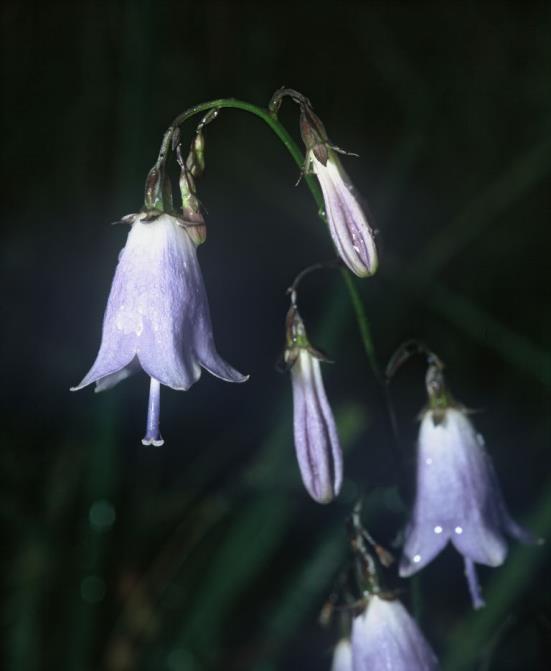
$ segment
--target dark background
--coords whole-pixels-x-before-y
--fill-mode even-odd
[[[348,553],[343,524],[360,489],[365,492],[365,524],[390,547],[404,521],[413,473],[416,417],[424,402],[422,362],[409,363],[392,384],[406,478],[399,481],[382,393],[368,364],[340,274],[324,271],[304,281],[300,301],[312,340],[337,362],[322,369],[345,447],[347,481],[337,502],[326,508],[310,502],[300,483],[292,443],[290,381],[272,367],[282,348],[287,287],[301,267],[332,257],[332,245],[304,183],[294,188],[299,171],[269,128],[248,114],[227,109],[207,130],[207,172],[199,191],[208,212],[208,243],[199,250],[219,352],[252,378],[246,385],[226,385],[206,374],[187,394],[163,389],[162,425],[166,446],[157,450],[139,445],[145,424],[147,381],[142,374],[101,395],[68,393],[90,367],[99,345],[102,316],[116,260],[128,231],[108,224],[142,205],[144,178],[154,161],[164,129],[179,111],[204,100],[232,95],[265,106],[274,90],[285,83],[309,96],[335,143],[362,156],[342,160],[376,217],[381,267],[375,278],[358,282],[381,366],[404,338],[423,337],[443,357],[454,396],[478,413],[472,418],[488,442],[512,515],[544,536],[551,531],[550,465],[549,236],[551,153],[551,12],[547,3],[284,3],[158,2],[6,2],[2,10],[3,167],[1,508],[3,548],[2,636],[7,670],[198,671],[204,669],[328,669],[338,627],[320,628],[316,618]],[[551,620],[546,547],[521,547],[514,543],[504,567],[479,571],[489,606],[477,615],[471,611],[459,556],[449,549],[404,588],[403,600],[414,610],[446,670],[548,669]],[[297,139],[297,110],[286,102],[280,117]]]

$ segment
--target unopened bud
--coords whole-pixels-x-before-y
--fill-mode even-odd
[[[328,503],[339,493],[342,482],[342,453],[333,414],[327,398],[320,370],[320,359],[324,358],[309,343],[304,325],[295,305],[292,305],[287,315],[285,361],[291,372],[293,392],[294,438],[296,453],[303,482],[308,492],[314,500],[320,503]]]
[[[311,107],[302,103],[300,115],[300,132],[308,153],[312,152],[319,162],[325,166],[329,157],[328,148],[328,140],[324,125],[319,118],[313,111]]]
[[[204,135],[201,130],[198,130],[192,143],[190,149],[190,151],[186,160],[186,167],[193,177],[197,178],[202,175],[205,169],[205,144]]]
[[[144,206],[145,210],[156,210],[163,211],[164,209],[163,196],[165,188],[164,182],[165,182],[164,165],[156,164],[150,171],[146,179],[145,189]]]
[[[186,229],[193,242],[197,246],[205,242],[207,233],[206,224],[202,214],[200,204],[195,192],[195,183],[192,175],[184,165],[181,171],[179,182],[182,200],[182,224]]]
[[[336,154],[337,149],[330,144],[323,124],[307,102],[301,103],[300,130],[306,149],[305,173],[313,172],[318,179],[323,196],[327,221],[333,242],[340,257],[352,272],[360,277],[371,276],[377,270],[378,260],[373,231],[353,186],[342,166]]]

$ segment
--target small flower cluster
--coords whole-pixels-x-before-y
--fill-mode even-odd
[[[146,179],[144,207],[138,212],[121,218],[130,228],[125,246],[120,253],[105,312],[101,343],[95,363],[74,391],[94,383],[97,392],[109,389],[141,369],[150,379],[146,429],[142,444],[160,446],[164,443],[160,430],[160,386],[187,391],[200,377],[202,368],[222,380],[239,383],[248,379],[217,354],[205,286],[196,251],[206,239],[206,226],[197,192],[197,181],[205,169],[204,126],[218,116],[214,107],[199,124],[187,156],[183,155],[177,123],[166,132],[159,157]],[[484,604],[476,574],[475,563],[495,567],[503,563],[507,553],[506,535],[531,544],[537,539],[510,517],[492,463],[465,407],[454,401],[445,384],[442,361],[426,348],[417,345],[417,350],[427,355],[426,388],[429,402],[422,413],[417,448],[417,475],[415,499],[404,537],[398,575],[406,579],[426,566],[451,542],[463,557],[469,590],[475,609]],[[413,619],[394,593],[381,590],[373,556],[386,557],[361,526],[357,510],[353,517],[353,543],[360,580],[361,611],[355,614],[348,633],[335,648],[332,671],[370,671],[375,668],[396,671],[436,671],[439,662]],[[294,444],[303,485],[314,501],[325,505],[339,495],[343,481],[343,458],[336,423],[323,383],[320,363],[328,359],[310,344],[297,304],[297,283],[310,270],[325,266],[319,263],[299,275],[290,290],[291,302],[286,321],[286,339],[283,359],[292,381]],[[280,89],[274,96],[268,108],[274,119],[283,97],[288,96],[300,106],[300,129],[306,151],[303,173],[316,176],[323,196],[323,214],[340,262],[360,278],[374,275],[379,263],[371,221],[337,155],[343,152],[330,143],[324,126],[306,97],[291,89]],[[173,150],[179,166],[180,207],[174,207],[166,161]],[[400,348],[388,367],[392,374],[414,349]]]
[[[159,156],[146,181],[144,206],[140,212],[122,217],[121,222],[131,226],[127,242],[120,254],[105,313],[100,349],[95,362],[86,376],[73,390],[79,390],[93,383],[97,392],[109,389],[139,370],[143,370],[150,378],[147,426],[143,444],[159,446],[164,442],[160,433],[160,386],[164,385],[176,390],[188,390],[200,377],[202,368],[225,381],[242,382],[248,379],[224,361],[216,351],[205,288],[195,249],[206,240],[206,226],[196,191],[196,181],[205,169],[205,147],[203,127],[217,117],[218,111],[215,107],[207,113],[199,125],[187,156],[183,157],[177,127],[171,126],[164,139]],[[336,249],[343,262],[359,277],[372,275],[377,270],[377,256],[373,234],[358,198],[335,153],[337,149],[330,144],[323,125],[304,96],[291,90],[293,99],[300,104],[300,127],[307,149],[304,171],[316,173],[323,193],[327,222]],[[307,356],[308,347],[297,347],[297,365],[293,367],[293,383],[296,411],[302,409],[305,417],[313,399],[319,400],[324,420],[318,429],[309,427],[321,436],[326,432],[332,447],[335,470],[332,486],[313,481],[327,476],[310,472],[308,488],[313,497],[321,502],[329,501],[340,489],[339,448],[333,419],[325,395],[317,361]],[[181,207],[179,211],[173,206],[171,185],[167,174],[166,161],[171,146],[175,149],[180,170]],[[273,98],[270,106],[273,112],[289,91],[280,89]],[[301,465],[308,456],[304,441],[297,451]],[[307,466],[301,466],[305,484],[308,479]],[[310,379],[319,393],[309,394]],[[303,433],[304,440],[310,438],[308,431]]]

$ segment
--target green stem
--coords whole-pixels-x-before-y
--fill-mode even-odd
[[[162,145],[160,159],[166,159],[167,149],[175,131],[182,123],[196,115],[211,109],[233,108],[242,110],[255,115],[261,119],[267,124],[283,143],[300,169],[304,168],[305,156],[282,124],[267,110],[247,102],[232,98],[223,98],[202,103],[188,109],[176,117],[165,134]],[[342,269],[342,275],[345,282],[356,318],[365,352],[372,370],[377,380],[382,383],[382,377],[377,362],[368,319],[360,295],[350,272],[346,269]],[[304,178],[311,193],[318,207],[318,215],[327,224],[323,197],[316,180],[312,175],[304,174]]]
[[[353,275],[346,269],[342,267],[341,273],[346,285],[355,314],[365,352],[374,375],[378,382],[383,386],[385,386],[383,379],[377,360],[374,346],[371,334],[371,330],[368,318],[358,290],[355,285]]]
[[[262,119],[280,139],[300,168],[304,168],[305,157],[285,128],[269,111],[247,102],[232,98],[224,99],[210,101],[191,107],[176,117],[165,134],[161,151],[166,150],[168,138],[171,138],[176,128],[192,117],[211,109],[231,108],[246,111]],[[321,214],[324,210],[324,204],[323,197],[315,179],[310,175],[305,174],[304,178],[317,204]]]

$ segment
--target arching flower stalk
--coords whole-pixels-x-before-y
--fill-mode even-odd
[[[297,458],[304,485],[312,498],[319,503],[327,503],[337,496],[341,488],[343,467],[342,454],[334,418],[325,391],[320,368],[320,361],[326,360],[323,354],[312,347],[308,341],[305,328],[294,301],[287,315],[286,325],[287,341],[284,357],[285,364],[291,371],[293,394],[293,409],[294,439]]]
[[[164,177],[164,159],[162,155],[146,181],[146,205],[140,213],[124,216],[123,221],[131,226],[125,246],[120,254],[104,317],[101,345],[95,362],[86,376],[73,390],[79,390],[94,382],[96,393],[110,388],[141,369],[151,378],[146,433],[142,441],[144,445],[162,446],[163,440],[160,431],[160,386],[164,385],[176,390],[187,390],[199,379],[202,367],[221,379],[232,382],[242,382],[248,379],[220,358],[215,346],[206,292],[195,248],[205,238],[205,226],[195,197],[192,166],[183,164],[180,185],[182,189],[183,212],[180,216],[172,210],[169,181]]]
[[[453,401],[445,385],[441,362],[434,355],[430,355],[426,381],[429,403],[422,415],[418,441],[416,495],[411,518],[405,532],[405,540],[400,566],[400,576],[411,576],[432,561],[450,541],[463,556],[467,580],[474,608],[481,608],[484,604],[475,570],[475,563],[495,567],[503,563],[507,554],[506,535],[526,543],[535,543],[535,537],[516,523],[508,513],[493,466],[485,450],[483,438],[476,431],[466,409]]]

